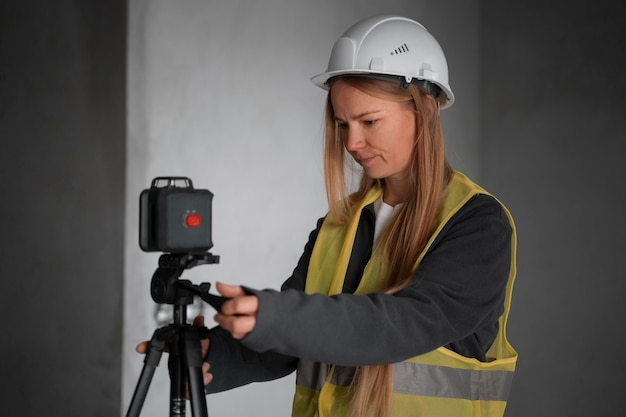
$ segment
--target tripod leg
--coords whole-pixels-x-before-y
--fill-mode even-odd
[[[183,365],[183,359],[182,352],[184,352],[181,335],[179,333],[175,341],[170,348],[168,365],[170,377],[170,417],[184,417],[186,413],[186,378],[185,369]],[[177,326],[178,330],[180,331],[184,328]]]
[[[187,325],[177,326],[178,338],[170,347],[169,369],[171,382],[170,393],[170,417],[184,417],[186,413],[186,407],[187,387],[193,417],[208,417],[206,401],[204,394],[202,372],[202,358],[200,337],[197,329]]]
[[[152,379],[160,361],[165,345],[167,339],[171,333],[171,329],[167,328],[163,328],[155,331],[151,340],[149,348],[144,359],[144,364],[137,385],[127,412],[126,417],[135,417],[139,416],[141,409],[143,405]]]
[[[183,342],[184,364],[187,368],[187,372],[189,389],[189,395],[191,403],[192,411],[194,417],[208,417],[208,414],[202,374],[202,367],[203,361],[202,357],[200,337],[197,329],[192,327],[187,327],[183,333],[182,342]]]

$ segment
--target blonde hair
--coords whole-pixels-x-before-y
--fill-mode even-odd
[[[383,291],[393,293],[407,286],[412,280],[414,265],[432,233],[433,226],[444,190],[452,175],[452,170],[445,156],[442,130],[437,102],[428,94],[414,85],[404,88],[398,83],[358,76],[347,76],[340,80],[372,96],[387,100],[412,104],[416,115],[416,141],[410,166],[408,197],[384,233],[380,242],[389,266],[389,273],[384,282]],[[336,125],[334,112],[329,93],[326,107],[324,160],[326,188],[331,220],[339,224],[344,224],[352,217],[355,206],[376,183],[384,186],[384,179],[372,179],[363,173],[357,190],[349,195],[345,177],[346,153]],[[385,417],[390,413],[392,382],[392,365],[358,366],[352,385],[352,414],[359,417],[369,415],[379,417]]]

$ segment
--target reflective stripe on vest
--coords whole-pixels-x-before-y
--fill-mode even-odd
[[[515,273],[516,232],[512,217],[506,208],[502,206],[509,220],[512,229],[511,254],[511,265],[504,303],[504,312],[499,320],[499,331],[493,344],[487,353],[487,363],[464,357],[443,347],[393,365],[392,416],[502,416],[514,374],[517,354],[506,338],[506,327]],[[327,219],[320,230],[311,256],[305,289],[307,293],[337,294],[341,292],[362,209],[377,199],[382,193],[382,189],[374,188],[366,196],[347,225],[337,226]],[[296,393],[294,397],[293,416],[345,416],[349,407],[349,389],[355,369],[300,360],[296,380]],[[478,194],[491,195],[457,171],[445,191],[436,222],[436,229],[414,265],[414,272],[432,244],[445,225],[469,199]],[[379,245],[368,262],[355,294],[366,294],[378,291],[387,272]]]
[[[514,372],[505,370],[497,370],[487,371],[446,367],[410,362],[393,363],[393,393],[472,400],[499,401],[506,401],[512,383]],[[311,361],[299,360],[296,384],[319,392],[326,382],[336,385],[347,387],[351,384],[356,368],[335,366],[331,378],[327,381],[329,370],[329,365]],[[454,384],[449,383],[454,380]]]
[[[471,400],[506,401],[512,384],[513,372],[509,371],[490,371],[462,369],[407,362],[393,364],[394,385],[393,392],[413,395],[464,399]],[[454,385],[449,383],[454,380]]]

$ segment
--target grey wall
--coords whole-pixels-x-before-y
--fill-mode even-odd
[[[126,1],[88,2],[60,0],[34,2],[0,1],[0,176],[2,183],[0,195],[0,318],[0,375],[3,380],[0,395],[3,415],[38,416],[82,415],[109,416],[118,414],[120,405],[122,296],[123,280],[125,148]]]
[[[626,13],[622,2],[601,0],[593,2],[572,1],[507,3],[484,0],[481,15],[481,86],[482,179],[484,184],[495,192],[508,204],[516,219],[519,232],[519,269],[508,335],[521,355],[507,414],[511,417],[540,416],[614,416],[623,414],[622,400],[626,377],[626,363],[623,352],[626,336],[624,329],[626,278],[622,261],[626,252],[624,204],[626,199],[624,158],[626,154]]]

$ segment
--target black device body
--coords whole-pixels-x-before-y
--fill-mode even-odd
[[[191,179],[184,177],[158,177],[153,180],[150,188],[140,192],[140,220],[139,243],[142,250],[148,252],[195,253],[207,251],[213,246],[211,232],[212,199],[214,195],[207,189],[194,189]]]

